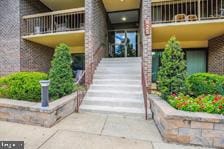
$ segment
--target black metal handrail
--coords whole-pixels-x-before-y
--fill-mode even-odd
[[[78,86],[77,93],[76,109],[77,114],[79,111],[80,105],[81,105],[87,91],[87,86],[86,88],[85,83],[83,85],[82,84],[82,82],[85,82],[84,80],[85,78],[85,73],[87,72],[84,71],[81,76],[75,84],[78,85]],[[82,85],[81,88],[79,85]]]
[[[89,85],[92,84],[94,72],[95,72],[96,68],[103,57],[104,56],[105,48],[104,50],[105,45],[103,44],[101,44],[95,51],[95,53],[93,55],[93,62],[91,62],[88,66],[91,71],[90,73],[91,73],[90,79],[88,83],[87,81],[87,86],[91,86]]]
[[[84,86],[80,88],[77,90],[77,99],[76,112],[79,112],[79,108],[82,103],[83,100],[86,93],[88,89],[92,83],[94,72],[97,66],[103,57],[104,53],[105,52],[101,50],[104,50],[104,44],[101,44],[95,51],[95,52],[93,56],[93,62],[92,62],[87,66],[88,67],[86,68],[91,70],[90,74],[91,74],[89,81],[85,83],[81,86]],[[76,85],[80,85],[82,82],[86,82],[82,80],[84,80],[86,75],[86,71],[84,71],[79,79],[76,83]]]
[[[143,79],[141,80],[142,82],[143,95],[144,99],[145,115],[145,118],[147,121],[148,117],[148,100],[147,102],[148,98],[148,90],[147,89],[145,76],[144,71],[144,62],[142,57],[142,59],[141,66],[142,64],[141,69],[142,77],[141,78]]]

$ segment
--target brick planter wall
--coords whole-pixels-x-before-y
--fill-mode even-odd
[[[160,132],[164,139],[170,142],[175,142],[183,144],[188,144],[212,147],[224,148],[224,117],[223,115],[203,113],[195,112],[196,113],[181,111],[177,110],[170,106],[167,102],[163,100],[159,97],[155,95],[150,95],[149,98],[151,102],[151,108],[153,113],[153,117],[156,124]]]
[[[208,44],[209,42],[208,59],[208,71],[213,73],[222,74],[223,76],[224,72],[224,35],[217,37],[210,40],[209,40]]]
[[[46,127],[50,127],[62,119],[74,112],[76,107],[77,93],[72,93],[74,94],[69,95],[57,100],[52,102],[49,104],[49,108],[45,109],[44,110],[40,108],[40,103],[31,102],[23,101],[8,99],[0,99],[0,120],[14,122],[26,124],[36,125]]]

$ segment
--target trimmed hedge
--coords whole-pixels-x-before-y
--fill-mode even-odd
[[[205,95],[210,94],[217,94],[224,95],[224,76],[219,75],[215,74],[207,73],[196,73],[198,74],[194,74],[188,77],[186,81],[187,90],[187,94],[191,95],[192,96],[197,97],[197,96],[205,94]]]
[[[20,100],[33,101],[37,102],[40,101],[41,97],[41,87],[39,81],[42,80],[47,80],[47,74],[38,72],[19,72],[0,78],[0,96],[2,97],[16,99]]]

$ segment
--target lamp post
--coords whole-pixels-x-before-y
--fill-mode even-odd
[[[42,80],[38,82],[41,84],[41,108],[47,108],[49,105],[49,94],[48,89],[50,82],[50,80]]]

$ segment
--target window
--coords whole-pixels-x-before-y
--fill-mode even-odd
[[[78,70],[84,70],[85,68],[85,56],[82,52],[82,54],[72,54],[72,58],[73,62],[72,61],[73,76],[76,77],[76,74]]]
[[[159,68],[161,65],[161,58],[162,52],[160,51],[155,51],[157,52],[152,52],[152,82],[156,82],[159,69]]]
[[[187,69],[187,74],[189,75],[200,72],[206,72],[207,70],[207,50],[205,49],[184,49],[186,57]],[[159,68],[161,65],[161,61],[162,51],[155,51],[153,52],[152,53],[152,81],[154,84],[157,80],[157,77],[159,69]]]
[[[192,51],[188,51],[186,52],[187,64],[187,71],[188,75],[189,75],[200,72],[206,72],[206,51],[202,50],[194,50]]]

